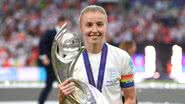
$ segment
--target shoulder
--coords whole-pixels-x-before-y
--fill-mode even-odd
[[[111,45],[107,43],[106,43],[108,47],[108,52],[113,55],[124,57],[129,57],[129,55],[126,51],[115,46]]]
[[[49,30],[48,30],[44,33],[47,34],[56,34],[56,30],[55,29],[51,29]]]
[[[51,37],[51,39],[55,36],[56,32],[56,30],[54,29],[49,29],[51,30],[47,30],[45,31],[43,36],[41,37],[43,38],[45,38],[48,39],[46,38],[50,39]]]

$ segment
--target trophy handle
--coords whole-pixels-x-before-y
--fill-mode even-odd
[[[60,30],[55,36],[52,44],[51,55],[52,64],[56,78],[58,82],[58,83],[62,83],[62,82],[59,76],[57,69],[59,64],[61,65],[60,62],[59,58],[55,55],[59,54],[57,53],[58,45],[58,43],[59,45],[58,40],[62,38],[62,34],[64,34],[67,30],[67,23],[64,23],[64,24],[61,28]],[[62,69],[63,68],[66,66],[62,65]]]
[[[52,47],[52,51],[51,49],[52,53],[51,51],[52,60],[52,64],[56,78],[58,82],[58,83],[62,83],[62,82],[58,74],[57,68],[57,64],[58,62],[57,58],[55,54],[55,51],[57,51],[57,43],[56,42],[58,41],[54,41]]]

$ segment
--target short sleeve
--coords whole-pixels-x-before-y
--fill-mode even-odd
[[[133,63],[131,57],[127,54],[126,54],[123,59],[121,69],[121,75],[120,84],[121,88],[126,88],[135,86],[134,85],[134,78],[133,67],[134,69]]]

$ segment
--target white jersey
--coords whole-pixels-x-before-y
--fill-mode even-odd
[[[133,80],[133,78],[122,79],[125,78],[131,75],[133,75],[133,65],[130,57],[127,52],[114,46],[110,45],[107,43],[106,43],[108,48],[107,59],[105,69],[103,84],[102,88],[102,92],[103,94],[110,104],[123,104],[122,101],[122,94],[121,87],[120,82],[121,84],[121,78],[124,82],[126,80],[127,82]],[[81,54],[75,66],[75,67],[73,75],[74,78],[79,80],[85,83],[88,83],[89,85],[88,78],[86,72],[85,66],[84,64],[83,55]],[[88,53],[89,59],[91,66],[92,71],[95,83],[97,84],[97,80],[98,76],[99,68],[101,57],[101,52],[97,54],[94,54]],[[135,85],[131,84],[133,85],[126,84],[126,87],[130,87]]]

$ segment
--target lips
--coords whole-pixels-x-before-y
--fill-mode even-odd
[[[102,35],[87,35],[90,37],[96,37],[97,36],[98,37]]]
[[[101,36],[100,32],[99,34],[88,34],[89,37]]]

